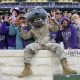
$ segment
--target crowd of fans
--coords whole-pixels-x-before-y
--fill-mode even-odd
[[[52,42],[63,43],[65,49],[79,49],[80,47],[80,18],[78,14],[77,15],[77,11],[70,12],[66,11],[63,12],[58,9],[52,9],[50,13],[48,13],[48,18],[47,16],[46,22],[48,25],[48,27],[53,27],[51,28],[50,29],[50,34]],[[5,14],[4,16],[0,16],[0,49],[24,49],[25,47],[26,46],[31,43],[35,41],[34,38],[28,39],[26,40],[22,39],[21,35],[20,34],[21,27],[22,29],[23,27],[25,31],[26,30],[27,33],[31,28],[31,27],[28,22],[25,18],[24,16],[28,13],[23,10],[21,11],[17,8],[13,8],[15,9],[11,9],[10,12],[12,14]],[[55,30],[52,30],[53,29]]]

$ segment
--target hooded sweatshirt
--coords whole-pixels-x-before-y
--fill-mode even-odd
[[[75,27],[71,25],[69,20],[67,19],[69,18],[64,18],[63,20],[62,18],[61,24],[63,24],[64,20],[66,20],[68,24],[64,29],[58,31],[56,39],[56,43],[57,41],[58,43],[62,41],[63,41],[64,45],[64,48],[67,49],[67,48],[76,49],[78,45],[77,35],[77,31]]]

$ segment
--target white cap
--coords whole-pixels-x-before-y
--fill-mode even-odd
[[[10,9],[11,14],[13,11],[14,10],[20,11],[21,10],[17,7],[13,8]]]
[[[16,8],[12,8],[19,11],[21,10],[17,7],[14,7]]]

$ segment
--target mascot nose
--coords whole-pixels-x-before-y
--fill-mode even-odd
[[[39,15],[38,11],[37,13],[36,11],[35,15]]]

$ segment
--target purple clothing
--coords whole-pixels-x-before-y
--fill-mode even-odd
[[[1,35],[0,33],[0,49],[2,49],[6,48],[6,44],[4,43],[6,43],[5,39],[5,35]]]
[[[65,19],[68,23],[68,26],[62,30],[59,30],[57,34],[56,41],[56,42],[60,42],[63,41],[65,49],[69,48],[74,49],[76,49],[78,47],[78,43],[77,40],[78,42],[77,37],[77,31],[75,27],[71,25],[68,19],[66,18],[64,18],[61,23],[62,24]]]
[[[6,35],[7,39],[6,37],[7,41],[8,48],[9,47],[14,47],[15,49],[16,45],[16,34],[14,35],[10,35],[9,33],[9,29],[10,25],[13,25],[11,24],[7,27],[8,29],[8,34]]]
[[[9,47],[7,46],[14,47],[15,47],[15,36],[10,36],[8,32],[9,32],[9,26],[8,28],[9,24],[5,21],[1,24],[3,25],[0,27],[0,35],[1,35],[5,36],[5,39],[0,41],[0,48],[2,48],[3,46],[7,48]],[[5,48],[3,48],[3,49],[4,49]]]
[[[6,32],[4,27],[6,24],[6,22],[3,22],[0,28],[0,49],[8,48],[7,47],[6,40],[6,36],[7,30]]]
[[[7,35],[7,43],[8,47],[14,47],[15,49],[16,43],[16,37],[14,36]]]
[[[30,38],[32,39],[23,40],[23,45],[24,49],[26,45],[27,46],[29,44],[34,42],[35,41],[34,38]]]

